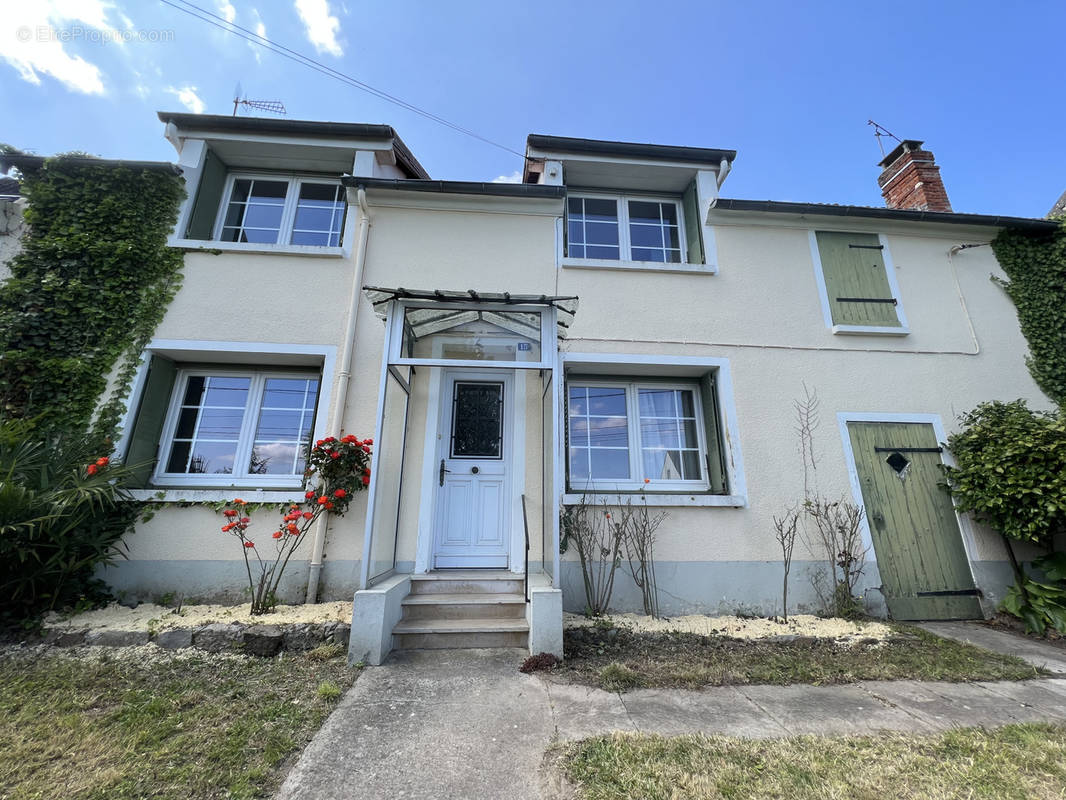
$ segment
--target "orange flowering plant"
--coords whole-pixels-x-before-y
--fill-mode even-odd
[[[355,494],[369,485],[372,439],[361,440],[349,434],[341,438],[329,437],[317,441],[309,454],[305,476],[306,491],[303,500],[282,507],[280,524],[270,535],[270,542],[258,547],[247,532],[252,523],[251,511],[245,500],[237,498],[227,503],[221,511],[226,520],[221,530],[236,537],[241,543],[252,597],[251,614],[256,615],[271,612],[278,604],[277,591],[288,561],[321,516],[328,512],[343,516]],[[252,565],[253,556],[258,568],[258,578],[254,577]],[[273,554],[263,555],[260,549],[267,552],[269,544],[273,544]]]

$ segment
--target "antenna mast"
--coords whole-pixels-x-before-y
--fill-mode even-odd
[[[867,124],[874,127],[874,133],[883,158],[886,154],[882,139],[883,136],[887,136],[894,139],[898,142],[903,143],[900,139],[885,128],[871,119],[867,123]]]
[[[240,82],[235,89],[233,103],[234,105],[233,116],[236,117],[238,112],[238,108],[242,106],[248,109],[254,109],[282,115],[288,114],[282,101],[278,100],[251,100],[241,97],[242,93]]]

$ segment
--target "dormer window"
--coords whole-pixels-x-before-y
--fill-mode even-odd
[[[346,206],[343,187],[338,183],[299,177],[278,179],[270,176],[231,174],[228,178],[225,209],[217,223],[217,240],[226,242],[303,245],[340,247]]]
[[[685,257],[683,219],[680,200],[643,197],[582,194],[569,196],[567,203],[567,258],[664,263],[684,263]]]

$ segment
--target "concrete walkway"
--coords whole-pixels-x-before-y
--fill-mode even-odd
[[[1035,666],[1046,669],[1054,674],[1066,675],[1066,650],[1022,635],[994,629],[980,623],[968,622],[928,622],[917,626],[940,636],[975,645],[996,652],[1016,656]]]
[[[573,740],[619,730],[674,735],[697,732],[756,738],[805,734],[852,735],[888,730],[929,733],[965,725],[993,726],[1018,722],[1048,721],[1066,724],[1066,677],[1017,682],[961,683],[894,681],[819,687],[806,685],[716,687],[698,691],[648,689],[619,694],[518,673],[524,650],[398,651],[381,667],[366,669],[300,757],[278,794],[279,800],[339,800],[343,798],[506,798],[522,800],[552,796],[541,767],[545,751],[555,741]],[[1027,647],[1031,642],[1001,633],[1010,641],[994,641],[995,649]],[[1030,655],[1050,665],[1052,661],[1043,651]]]

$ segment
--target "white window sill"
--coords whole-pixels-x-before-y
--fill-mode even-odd
[[[868,335],[891,336],[904,336],[910,333],[909,328],[904,326],[868,326],[846,325],[833,325],[831,328],[832,333],[838,335]]]
[[[292,255],[342,258],[347,255],[345,247],[297,245],[227,242],[208,240],[171,238],[168,242],[169,246],[187,250],[209,252],[245,253],[279,255]]]
[[[302,502],[305,498],[302,490],[273,490],[229,488],[227,489],[152,489],[130,490],[129,494],[136,500],[151,502],[170,503],[182,503],[227,502],[238,497],[250,503],[277,503]]]
[[[643,494],[649,507],[732,507],[736,508],[747,507],[747,498],[743,495],[677,494],[659,494],[647,492]],[[602,493],[590,492],[586,495],[567,493],[563,496],[563,505],[576,505],[581,503],[584,496],[587,504],[606,504],[616,506],[630,502],[635,505],[643,502],[639,493]]]
[[[632,270],[663,273],[705,274],[712,275],[717,273],[717,266],[712,264],[670,263],[639,261],[625,261],[567,258],[563,258],[561,264],[563,268],[604,270]]]

